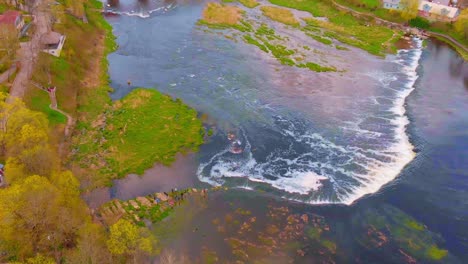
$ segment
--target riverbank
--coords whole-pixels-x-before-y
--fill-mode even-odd
[[[69,163],[80,178],[83,186],[87,190],[112,185],[112,180],[124,177],[131,173],[142,174],[156,163],[161,163],[167,166],[173,162],[177,153],[182,152],[195,151],[203,141],[204,130],[195,110],[189,108],[181,101],[162,94],[154,90],[138,89],[124,99],[113,103],[109,94],[112,90],[109,84],[107,55],[115,50],[116,46],[111,27],[99,11],[102,7],[100,2],[92,1],[93,5],[87,9],[89,23],[101,30],[101,37],[93,43],[95,52],[88,62],[89,74],[82,76],[82,87],[76,90],[75,102],[70,102],[70,107],[76,112],[78,123],[72,141],[72,152]]]
[[[76,152],[73,156],[73,161],[88,171],[92,175],[83,183],[89,188],[111,186],[114,179],[122,178],[132,173],[141,175],[155,163],[160,163],[166,166],[171,165],[175,160],[177,153],[196,152],[198,148],[203,142],[204,131],[202,123],[197,117],[197,112],[183,104],[179,99],[173,100],[170,96],[164,95],[155,90],[143,89],[136,89],[122,99],[114,102],[106,108],[96,119],[88,121],[87,127],[81,126],[80,133],[77,137]]]
[[[394,26],[406,27],[409,29],[415,29],[404,25],[409,22],[402,19],[398,11],[385,9],[377,6],[381,3],[372,1],[360,6],[357,6],[347,0],[333,0],[332,3],[337,7],[347,12],[351,12],[359,16],[367,16],[388,24]],[[418,17],[419,21],[424,21],[424,26],[420,29],[426,30],[425,34],[446,43],[458,52],[463,57],[465,61],[468,61],[468,40],[454,31],[452,24],[437,21],[432,23],[422,18]],[[411,21],[408,23],[411,25]]]
[[[344,262],[351,260],[364,263],[388,262],[392,263],[423,262],[462,263],[455,258],[466,253],[462,244],[459,251],[444,240],[453,241],[454,233],[461,234],[458,241],[464,242],[463,222],[460,218],[465,210],[457,201],[463,193],[455,192],[453,175],[461,165],[454,162],[461,153],[451,151],[460,144],[450,140],[451,134],[459,138],[466,122],[458,123],[439,123],[448,117],[457,120],[466,115],[466,107],[461,102],[467,90],[454,76],[453,67],[440,66],[441,54],[454,53],[444,46],[435,50],[430,40],[421,58],[430,60],[417,73],[408,70],[417,66],[412,51],[399,51],[404,57],[389,56],[381,59],[348,45],[348,51],[342,51],[306,36],[297,41],[319,52],[328,52],[323,57],[328,60],[342,61],[339,65],[350,70],[343,73],[318,73],[283,65],[255,47],[232,41],[219,34],[211,34],[208,29],[193,26],[200,17],[203,7],[197,3],[192,5],[181,5],[165,13],[155,13],[148,19],[126,16],[108,18],[119,34],[120,50],[109,57],[111,78],[116,91],[112,96],[117,99],[125,97],[132,88],[127,85],[128,79],[138,87],[147,87],[156,84],[161,91],[183,99],[190,105],[213,118],[217,126],[209,143],[203,146],[197,155],[203,171],[198,175],[249,191],[237,189],[211,195],[207,205],[177,207],[154,231],[162,243],[181,255],[189,254],[192,260],[216,259],[220,262],[282,260],[296,262]],[[386,185],[376,193],[362,197],[350,206],[332,205],[312,206],[285,200],[303,197],[288,197],[279,188],[317,193],[324,189],[329,191],[321,196],[309,196],[309,200],[320,202],[330,193],[354,189],[355,182],[381,176],[385,169],[375,168],[375,174],[368,177],[361,171],[368,168],[367,160],[381,158],[379,165],[401,155],[402,149],[389,145],[395,141],[393,130],[397,124],[419,133],[431,123],[436,134],[442,127],[453,132],[443,131],[444,138],[430,141],[434,144],[446,144],[447,163],[437,169],[443,158],[436,155],[433,160],[427,157],[434,154],[412,136],[419,155],[398,176],[398,180]],[[428,85],[419,85],[408,98],[433,99],[444,103],[442,107],[433,108],[433,103],[412,102],[404,105],[411,123],[393,119],[404,94],[416,74],[435,88],[427,90]],[[242,153],[232,153],[229,140],[233,132],[241,144]],[[136,187],[124,200],[152,193],[149,189]],[[313,172],[333,178],[333,182],[324,181],[318,190]],[[125,5],[133,7],[135,2],[121,0],[116,10],[126,13]],[[427,115],[427,119],[410,116],[412,106]],[[275,33],[285,34],[281,23],[275,23]],[[259,181],[271,181],[275,187],[260,185]],[[447,234],[440,230],[447,226],[457,226],[457,231],[450,227]],[[155,183],[145,181],[143,185],[160,187]],[[449,65],[458,65],[459,58],[455,58]],[[443,119],[434,118],[445,112]]]

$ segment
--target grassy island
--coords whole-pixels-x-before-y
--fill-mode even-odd
[[[174,161],[176,154],[180,152],[195,151],[203,142],[203,128],[202,123],[197,117],[197,112],[184,104],[178,99],[174,99],[155,90],[143,89],[136,89],[122,99],[115,102],[93,122],[89,128],[83,130],[75,157],[81,165],[94,168],[95,174],[91,179],[91,186],[109,185],[113,179],[119,178],[131,173],[141,174],[157,162],[168,166]]]

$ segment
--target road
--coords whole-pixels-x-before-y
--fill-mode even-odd
[[[35,31],[30,41],[25,43],[21,43],[21,47],[18,53],[21,66],[14,81],[10,90],[10,93],[7,102],[10,102],[14,100],[14,98],[23,98],[25,93],[34,68],[34,64],[41,50],[41,36],[48,32],[48,15],[46,12],[39,10],[41,9],[37,7],[33,9],[32,15],[34,19]]]

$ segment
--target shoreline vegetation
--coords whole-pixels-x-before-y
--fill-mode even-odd
[[[337,68],[330,66],[323,66],[313,62],[303,62],[304,58],[299,50],[286,47],[288,41],[286,37],[283,37],[276,34],[275,30],[264,23],[254,23],[246,17],[246,11],[234,6],[209,2],[203,11],[202,18],[198,21],[198,25],[205,26],[211,29],[218,30],[224,30],[228,29],[237,31],[241,34],[241,39],[246,43],[256,46],[262,51],[271,55],[284,65],[293,66],[301,68],[306,68],[312,71],[319,72],[336,72]],[[267,9],[270,16],[276,18],[278,14],[278,10],[271,12],[272,9]],[[290,23],[292,14],[289,10],[285,10],[291,15],[287,21],[282,20],[280,21]],[[234,36],[227,36],[227,38],[234,39]],[[282,8],[279,12],[284,13]],[[304,49],[303,52],[308,50]]]
[[[107,55],[117,48],[112,28],[101,14],[102,2],[90,0],[83,4],[88,23],[66,13],[53,28],[68,37],[61,58],[40,55],[33,80],[42,84],[50,82],[58,87],[57,96],[60,106],[79,120],[72,141],[70,157],[58,155],[57,146],[59,141],[65,141],[63,130],[64,117],[49,111],[47,95],[31,86],[24,104],[18,99],[11,103],[5,103],[6,93],[0,93],[0,105],[3,120],[0,140],[8,185],[0,190],[0,262],[15,263],[150,263],[160,253],[161,247],[156,238],[157,231],[147,228],[176,212],[187,194],[188,199],[206,198],[207,194],[194,189],[170,192],[163,197],[161,193],[123,201],[115,200],[100,208],[98,212],[92,211],[80,197],[84,189],[109,184],[114,177],[120,177],[131,172],[141,172],[156,161],[170,165],[176,152],[195,151],[202,142],[205,132],[196,111],[178,100],[151,89],[136,89],[123,99],[113,102],[108,94],[113,90],[109,84]],[[279,256],[285,248],[304,257],[304,253],[298,246],[298,235],[306,235],[308,245],[319,244],[319,255],[333,256],[345,245],[332,236],[336,226],[328,225],[324,217],[294,214],[286,207],[262,207],[268,224],[253,216],[251,211],[234,205],[243,199],[233,196],[234,200],[213,199],[232,212],[211,220],[218,233],[223,233],[235,256],[240,260],[248,261],[251,250],[269,257],[272,251]],[[360,219],[352,222],[363,224],[360,241],[374,247],[374,241],[386,243],[392,234],[395,242],[407,252],[424,260],[435,261],[448,258],[449,252],[436,244],[433,236],[423,224],[395,212],[395,218],[382,218],[381,214],[370,212],[371,227]],[[217,29],[234,28],[242,33],[245,41],[276,57],[282,63],[308,68],[314,71],[336,71],[336,69],[311,62],[301,62],[293,57],[297,52],[275,42],[285,40],[266,25],[253,25],[242,19],[242,11],[232,9],[234,19],[228,18],[224,24],[206,24]],[[187,206],[169,222],[154,227],[173,230],[178,222],[187,220],[197,208]],[[308,23],[310,37],[325,45],[334,45],[334,36],[316,34],[318,29]],[[245,6],[255,8],[252,0],[238,0]],[[209,251],[207,259],[219,259]],[[340,46],[334,46],[339,50],[347,48]],[[235,236],[226,236],[226,230]],[[400,250],[404,258],[409,255]],[[247,238],[255,238],[252,244]],[[204,203],[198,208],[207,208]],[[209,210],[206,215],[213,216]]]
[[[204,130],[202,123],[197,117],[197,112],[187,106],[179,99],[173,100],[170,96],[164,95],[155,90],[145,89],[135,89],[122,99],[114,102],[105,109],[97,118],[90,122],[80,124],[77,144],[73,161],[78,163],[82,168],[86,168],[93,176],[84,180],[87,187],[92,188],[112,185],[112,180],[124,177],[131,173],[142,175],[146,169],[151,168],[156,162],[168,166],[174,161],[177,153],[196,152],[203,142]]]
[[[408,22],[410,26],[427,31],[432,38],[443,41],[456,50],[464,59],[468,61],[468,52],[446,37],[444,32],[448,32],[448,36],[459,42],[463,47],[468,47],[468,40],[456,32],[451,24],[440,22],[430,22],[421,17],[407,21],[397,11],[381,8],[379,1],[364,1],[366,2],[345,0],[328,1],[320,0],[315,1],[285,0],[268,0],[273,5],[262,5],[258,3],[254,6],[243,5],[249,8],[259,7],[265,17],[303,31],[313,39],[325,45],[331,45],[336,42],[362,49],[373,55],[383,57],[388,53],[396,53],[396,44],[405,33],[397,29],[393,29],[381,24],[385,21],[404,27]],[[234,6],[241,14],[240,24],[248,27],[239,26],[239,23],[226,24],[221,21],[207,20],[204,15],[199,24],[216,30],[231,29],[239,30],[242,34],[256,27],[252,20],[247,16],[248,10],[240,9],[235,0],[223,0],[223,4],[216,4],[222,8],[216,9],[210,8],[209,12],[221,14]],[[249,44],[255,45],[265,52],[269,53],[268,45],[254,36],[244,34],[242,39]],[[314,18],[302,18],[307,26],[301,27],[299,22],[287,8],[293,9],[310,13]],[[273,54],[282,64],[293,66],[300,63],[296,63],[285,56],[278,57]],[[413,20],[424,20],[424,27],[414,24]],[[343,45],[335,45],[337,50],[344,50]],[[235,37],[226,35],[227,38],[235,40]],[[330,71],[334,67],[329,67],[326,71]],[[288,46],[286,41],[282,46]]]
[[[117,45],[111,27],[100,13],[98,20],[105,30],[104,52],[102,57],[99,80],[96,87],[85,89],[79,98],[79,105],[77,109],[79,120],[73,142],[74,153],[71,158],[72,163],[82,177],[84,188],[89,189],[112,185],[112,180],[123,177],[131,173],[141,174],[158,162],[168,166],[174,161],[176,154],[180,152],[195,151],[203,142],[204,128],[195,110],[188,107],[179,99],[175,100],[154,90],[137,89],[121,100],[112,103],[109,93],[113,90],[109,85],[108,66],[107,55],[116,50]]]
[[[412,27],[424,30],[430,34],[432,38],[434,38],[444,42],[453,48],[467,61],[468,61],[468,39],[465,34],[464,38],[462,34],[456,32],[452,23],[437,21],[432,22],[422,17],[416,17],[407,21],[403,19],[399,12],[394,10],[385,9],[381,7],[379,1],[375,0],[362,1],[346,0],[331,0],[336,5],[340,5],[344,7],[366,15],[371,17],[374,16],[381,19],[403,25],[407,23]],[[459,48],[461,47],[446,36],[450,37],[459,42],[465,49]],[[440,34],[442,35],[435,35]]]
[[[379,25],[375,25],[369,20],[359,19],[345,12],[338,10],[330,3],[323,1],[307,1],[293,0],[289,1],[279,0],[270,0],[271,5],[258,5],[261,12],[265,18],[283,24],[291,30],[299,30],[312,39],[326,46],[334,46],[336,50],[347,51],[346,45],[362,49],[373,55],[383,57],[388,53],[396,53],[395,43],[403,36],[403,32]],[[237,41],[237,36],[246,43],[256,46],[262,51],[271,55],[284,65],[306,68],[316,72],[342,72],[332,66],[320,65],[328,61],[322,57],[321,62],[309,61],[307,54],[312,54],[311,59],[318,60],[313,54],[321,54],[319,50],[310,51],[310,48],[298,47],[289,47],[290,42],[289,37],[284,37],[276,33],[274,29],[263,22],[249,16],[249,9],[245,10],[233,2],[222,4],[209,2],[206,6],[203,15],[198,24],[214,30],[228,30],[228,34],[234,30],[233,36],[225,35],[229,39]],[[303,27],[290,9],[297,10],[310,13],[311,17],[301,19],[305,25]]]
[[[102,3],[96,0],[85,2],[84,9],[88,24],[70,15],[61,16],[61,22],[54,25],[54,30],[68,36],[60,58],[41,53],[34,71],[33,81],[44,86],[50,83],[58,87],[56,96],[61,108],[76,118],[77,122],[70,140],[63,139],[66,117],[49,108],[49,96],[44,92],[30,85],[25,101],[31,109],[45,113],[50,123],[53,145],[57,147],[64,143],[65,154],[69,152],[69,157],[65,157],[61,160],[80,180],[84,190],[113,185],[111,180],[123,177],[132,173],[141,174],[158,162],[167,166],[171,164],[178,152],[196,151],[198,146],[203,143],[204,130],[196,111],[185,106],[179,99],[175,100],[156,91],[139,89],[116,104],[112,102],[109,93],[113,90],[109,85],[108,64],[107,55],[118,48],[111,27],[101,13]],[[127,104],[128,100],[141,105],[138,109]]]

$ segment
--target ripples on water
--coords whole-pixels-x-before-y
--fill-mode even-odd
[[[126,83],[130,78],[136,86],[153,87],[156,82],[159,90],[181,98],[190,105],[227,125],[219,125],[219,131],[206,146],[202,147],[200,155],[201,162],[196,173],[200,180],[211,184],[250,189],[260,189],[285,198],[312,203],[342,203],[349,204],[366,194],[373,193],[397,176],[404,166],[414,158],[414,153],[405,131],[408,120],[405,115],[405,98],[410,94],[417,79],[416,70],[421,53],[421,40],[415,40],[416,48],[402,51],[386,60],[379,60],[374,70],[364,67],[362,71],[354,69],[343,77],[339,74],[321,75],[301,70],[294,72],[309,80],[307,84],[294,86],[305,93],[281,96],[274,92],[283,88],[272,80],[262,77],[268,67],[258,67],[252,70],[252,64],[265,63],[252,53],[253,46],[239,48],[240,44],[235,44],[213,34],[196,31],[195,24],[200,15],[202,6],[176,8],[175,4],[149,0],[146,7],[135,1],[120,1],[109,6],[109,10],[118,14],[138,15],[142,18],[121,18],[114,25],[121,44],[120,51],[110,56],[111,77],[118,96],[122,96],[130,90]],[[312,88],[325,93],[320,96],[305,94],[313,83],[320,78],[329,80],[351,78],[373,80],[372,88],[350,86],[333,95],[355,104],[352,108],[333,100],[328,86],[318,83]],[[325,107],[334,111],[347,113],[347,118],[331,113],[320,115]],[[149,15],[157,11],[174,13],[169,16]],[[304,106],[299,111],[290,105],[300,101]],[[319,109],[322,97],[327,99],[328,105]],[[366,60],[374,60],[369,54],[359,55]],[[229,133],[234,133],[236,138],[228,139]],[[276,65],[284,71],[293,71]]]
[[[198,170],[199,179],[214,185],[225,185],[251,189],[262,183],[268,184],[276,189],[284,191],[279,194],[284,197],[310,203],[342,203],[349,204],[366,194],[373,193],[397,176],[403,167],[414,158],[414,153],[405,131],[408,120],[405,115],[405,99],[411,92],[418,77],[416,71],[421,54],[421,40],[415,40],[416,48],[400,51],[393,61],[396,72],[370,72],[369,76],[375,79],[379,88],[385,91],[381,95],[373,98],[374,104],[378,106],[374,113],[361,113],[364,117],[357,123],[349,122],[338,129],[345,132],[336,139],[330,139],[327,134],[313,133],[313,120],[296,120],[282,116],[275,116],[274,127],[262,132],[263,137],[273,139],[262,144],[271,146],[258,155],[252,148],[257,138],[254,134],[259,132],[257,127],[254,132],[247,129],[240,130],[240,136],[245,145],[243,154],[233,154],[229,145],[223,150],[217,153],[207,162],[202,163]],[[238,178],[249,179],[241,184]]]

